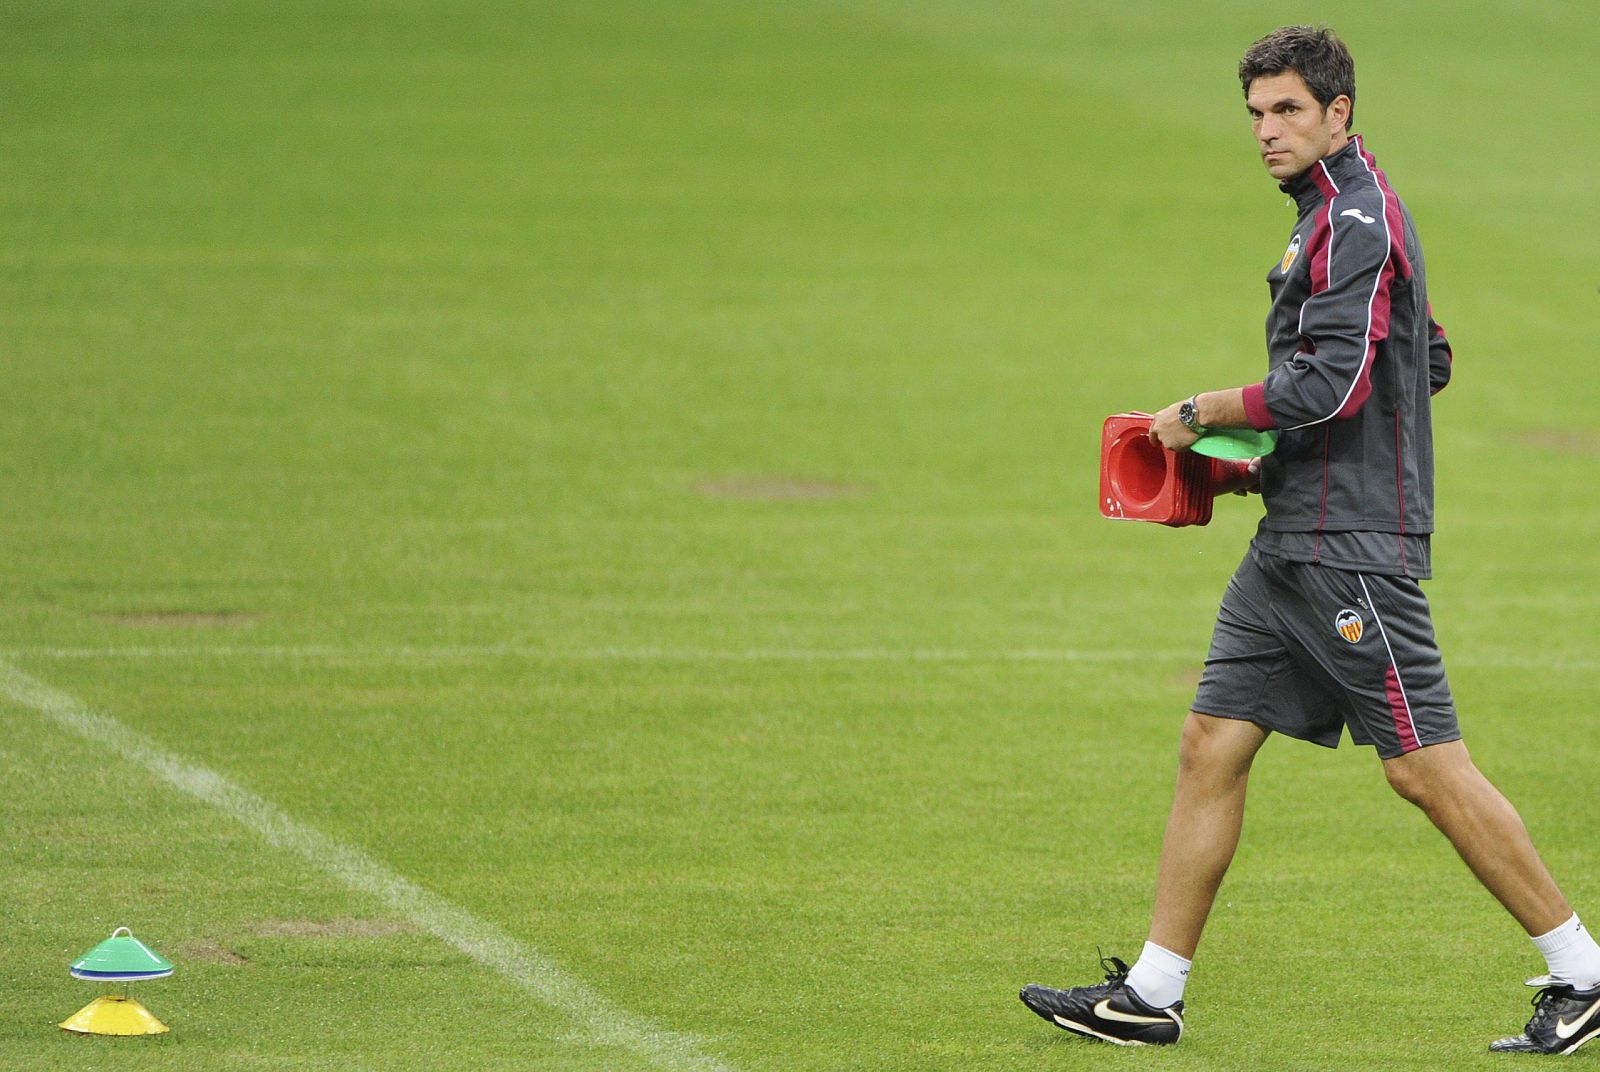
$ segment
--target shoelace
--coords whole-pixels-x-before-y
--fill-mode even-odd
[[[1102,950],[1097,947],[1097,952],[1100,956],[1100,965],[1106,973],[1106,983],[1119,983],[1123,981],[1130,971],[1130,967],[1124,961],[1117,957],[1104,955]]]
[[[1526,1032],[1531,1035],[1535,1029],[1545,1027],[1554,1016],[1557,1002],[1572,995],[1573,989],[1570,985],[1554,984],[1542,988],[1535,994],[1531,1002],[1535,1010],[1534,1015],[1527,1026]]]

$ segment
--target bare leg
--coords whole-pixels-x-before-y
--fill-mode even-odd
[[[1538,854],[1516,809],[1474,765],[1464,744],[1459,741],[1428,746],[1384,762],[1385,773],[1396,792],[1421,808],[1440,831],[1449,839],[1473,873],[1532,937],[1544,934],[1568,920],[1574,914]]]
[[[1254,757],[1270,732],[1252,723],[1190,712],[1182,734],[1176,790],[1163,841],[1156,900],[1149,940],[1187,959],[1192,959],[1219,886],[1237,847],[1241,829],[1248,774]]]

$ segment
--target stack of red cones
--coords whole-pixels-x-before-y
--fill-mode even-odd
[[[1212,517],[1213,499],[1218,495],[1245,488],[1256,481],[1248,461],[1228,461],[1207,457],[1191,451],[1173,452],[1149,441],[1151,414],[1132,412],[1109,416],[1103,424],[1100,484],[1100,511],[1106,518],[1149,521],[1176,527],[1208,524]]]

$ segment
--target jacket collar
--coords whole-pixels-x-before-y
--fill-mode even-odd
[[[1323,158],[1303,172],[1280,183],[1280,189],[1294,198],[1299,208],[1304,210],[1334,196],[1337,192],[1335,184],[1353,171],[1365,170],[1361,159],[1365,153],[1362,134],[1351,135],[1343,147]]]

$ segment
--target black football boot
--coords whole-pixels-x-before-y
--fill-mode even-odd
[[[1106,973],[1106,983],[1058,990],[1033,983],[1023,987],[1019,995],[1022,1002],[1039,1016],[1070,1032],[1119,1045],[1164,1045],[1178,1042],[1183,1030],[1183,1003],[1179,1001],[1164,1009],[1151,1008],[1126,985],[1128,966],[1117,957],[1102,957],[1101,964]]]
[[[1532,1001],[1536,1011],[1521,1035],[1503,1038],[1490,1044],[1490,1052],[1515,1053],[1570,1054],[1600,1034],[1600,986],[1584,991],[1577,991],[1570,985],[1558,984],[1547,976],[1528,981],[1530,985],[1542,986]]]

